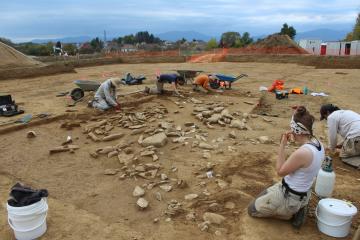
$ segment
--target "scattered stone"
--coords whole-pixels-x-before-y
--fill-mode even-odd
[[[255,105],[255,103],[253,102],[248,101],[244,101],[245,104],[251,105]]]
[[[191,122],[188,122],[184,123],[184,126],[189,127],[191,127],[195,125],[195,123]],[[180,130],[181,130],[181,129],[180,128]]]
[[[28,131],[26,136],[28,137],[26,138],[34,138],[38,135],[34,132],[36,131]]]
[[[135,171],[140,172],[145,172],[146,170],[145,166],[141,165],[139,165],[135,167]]]
[[[214,212],[218,212],[220,209],[220,205],[217,203],[211,203],[208,208],[210,210],[208,211]]]
[[[196,199],[198,196],[198,194],[196,194],[192,193],[194,194],[189,194],[185,195],[184,199],[185,197],[185,201],[186,200],[190,201]]]
[[[235,131],[231,131],[229,134],[229,137],[233,139],[236,139],[236,135]]]
[[[119,161],[121,164],[128,165],[131,163],[132,163],[133,159],[134,159],[134,155],[133,154],[129,154],[127,155],[123,153],[119,153],[118,156]]]
[[[159,222],[159,218],[154,218],[153,221],[153,223],[158,223]]]
[[[199,148],[210,150],[214,149],[214,145],[213,147],[212,145],[211,145],[203,142],[199,143]]]
[[[225,217],[219,214],[209,212],[205,212],[203,216],[203,220],[206,221],[210,222],[211,224],[215,224],[219,225],[225,221],[226,219]]]
[[[165,174],[163,173],[160,175],[162,181],[163,180],[167,180],[168,178],[169,177]]]
[[[202,111],[201,113],[204,118],[208,118],[212,116],[213,112],[214,111],[207,110],[206,111]]]
[[[221,189],[224,189],[228,187],[228,183],[226,181],[219,179],[216,180],[216,181],[218,185]]]
[[[130,134],[131,135],[135,135],[140,134],[144,132],[144,129],[137,129],[133,130]]]
[[[118,151],[114,150],[115,151],[109,152],[107,156],[109,157],[107,158],[111,158],[118,155]]]
[[[162,196],[160,192],[156,192],[155,194],[155,198],[159,201],[162,201]]]
[[[141,135],[140,135],[138,139],[138,143],[141,145],[143,141],[143,137],[145,136]]]
[[[142,209],[144,209],[148,207],[149,203],[146,199],[142,198],[139,198],[136,203],[137,203],[138,206]]]
[[[235,208],[236,206],[234,202],[229,201],[225,203],[224,207],[227,209],[231,210]]]
[[[263,116],[263,120],[266,122],[272,122],[272,120],[268,118],[264,117]]]
[[[92,139],[95,143],[96,142],[100,141],[100,137],[99,139],[93,132],[89,132],[91,133],[88,133],[88,138],[89,136],[91,140]]]
[[[145,190],[139,186],[137,186],[134,188],[133,195],[135,197],[141,197],[145,194]]]
[[[194,212],[191,212],[186,215],[186,220],[189,221],[195,221],[196,220],[196,216]]]
[[[244,122],[237,119],[235,119],[231,121],[230,126],[230,127],[234,128],[238,128],[238,129],[242,130],[246,129],[246,126]]]
[[[172,186],[168,184],[165,184],[158,186],[163,190],[167,192],[170,192],[172,190]]]
[[[132,148],[128,147],[124,149],[124,153],[129,154],[133,153],[134,151]]]
[[[222,115],[220,114],[214,114],[209,118],[207,119],[208,123],[218,123],[218,122],[222,117]]]
[[[217,236],[221,236],[222,235],[221,231],[217,230],[213,233]]]
[[[107,169],[105,170],[104,171],[104,175],[116,175],[117,174],[119,170],[117,169]]]
[[[201,104],[204,103],[200,100],[193,98],[191,98],[190,101],[195,104]]]
[[[91,157],[96,159],[98,156],[99,155],[95,152],[91,152],[89,153]]]
[[[208,152],[203,152],[202,158],[203,157],[205,159],[210,159],[211,158],[211,154]]]
[[[138,129],[142,128],[146,126],[145,124],[140,124],[142,125],[137,125],[129,126],[129,129]]]
[[[272,143],[272,140],[267,136],[262,136],[258,137],[259,142],[263,144],[268,144]]]
[[[198,224],[198,226],[200,229],[200,230],[204,232],[204,231],[208,231],[209,229],[210,222],[209,221],[205,221],[205,222]]]
[[[171,218],[167,218],[166,217],[165,222],[171,222],[173,220]]]
[[[181,189],[183,189],[187,187],[188,187],[188,186],[185,180],[180,179],[180,180],[177,181],[177,187]]]
[[[155,152],[151,150],[146,150],[142,152],[141,151],[140,156],[153,156],[151,155],[155,154]]]
[[[71,151],[72,149],[72,151],[76,149],[79,149],[79,146],[75,145],[69,145],[65,146],[55,147],[49,150],[49,153],[52,154],[57,153]]]
[[[221,113],[224,109],[224,107],[216,107],[212,110],[216,113]]]
[[[108,153],[113,151],[116,149],[112,146],[105,146],[107,147],[97,149],[96,152],[102,154],[108,154]]]
[[[141,143],[142,146],[145,147],[150,146],[161,147],[166,145],[167,141],[167,137],[165,133],[161,132],[161,133],[156,134],[152,136],[145,138]]]
[[[112,134],[103,138],[102,140],[105,141],[110,141],[115,140],[121,138],[126,134],[123,133],[119,133],[115,134]]]

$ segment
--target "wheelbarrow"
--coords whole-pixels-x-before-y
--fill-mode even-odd
[[[186,84],[187,82],[187,80],[190,79],[191,81],[200,73],[204,71],[200,70],[173,70],[175,71],[180,75],[184,77]]]
[[[77,101],[83,98],[85,94],[85,92],[95,91],[100,87],[101,83],[95,81],[87,80],[76,80],[75,79],[74,84],[78,86],[78,88],[74,88],[70,93],[71,98],[75,101]]]
[[[214,74],[218,79],[214,81],[210,82],[210,87],[214,89],[218,89],[219,87],[224,86],[226,90],[226,86],[229,88],[227,89],[231,89],[231,84],[238,80],[239,79],[244,77],[248,77],[248,75],[246,74],[241,74],[235,77],[233,76],[221,74]]]

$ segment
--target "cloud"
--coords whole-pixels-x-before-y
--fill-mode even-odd
[[[331,28],[348,26],[349,30],[355,22],[356,16],[360,9],[360,4],[352,0],[330,0],[326,1],[302,0],[275,0],[185,0],[179,1],[157,0],[104,0],[100,1],[92,0],[64,0],[60,2],[44,0],[29,1],[15,0],[2,2],[0,10],[0,20],[1,24],[0,35],[14,37],[23,37],[53,35],[59,36],[84,35],[92,35],[100,33],[105,29],[111,31],[115,34],[121,34],[133,32],[140,30],[148,30],[156,33],[174,30],[193,30],[214,35],[219,34],[227,29],[237,31],[248,31],[255,34],[278,30],[284,22],[299,28],[298,32],[308,28],[326,27]]]

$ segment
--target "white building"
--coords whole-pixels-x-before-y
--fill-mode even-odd
[[[352,41],[351,44],[350,51],[350,55],[360,55],[360,40],[355,40],[357,41]]]
[[[340,51],[341,43],[339,42],[327,42],[326,51],[326,55],[331,55],[336,56],[340,55]]]
[[[311,54],[318,55],[320,54],[320,50],[321,40],[313,40],[303,39],[299,41],[299,46],[306,50],[307,52]]]

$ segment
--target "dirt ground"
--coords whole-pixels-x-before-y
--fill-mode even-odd
[[[295,230],[285,221],[252,218],[247,215],[246,208],[249,202],[266,187],[279,180],[274,169],[280,135],[288,129],[292,105],[304,105],[319,119],[318,109],[322,103],[329,102],[360,112],[359,79],[360,69],[321,69],[293,64],[249,63],[221,63],[128,64],[110,65],[75,69],[77,73],[71,73],[25,79],[16,79],[0,81],[1,92],[9,92],[26,112],[33,115],[33,119],[26,128],[11,124],[0,126],[1,150],[0,167],[0,239],[5,240],[15,239],[7,223],[6,202],[10,187],[19,181],[36,188],[46,188],[49,192],[48,232],[40,239],[269,239],[332,239],[318,231],[314,212],[318,199],[313,195],[309,216],[301,231]],[[148,96],[138,93],[119,98],[124,107],[120,113],[110,112],[103,115],[85,106],[90,95],[73,107],[67,107],[68,97],[55,97],[60,92],[68,91],[76,86],[71,82],[78,79],[100,80],[130,72],[135,75],[143,74],[147,77],[146,84],[151,86],[156,72],[168,72],[174,69],[193,69],[235,75],[246,72],[250,77],[238,80],[231,90],[213,94],[193,93],[190,84],[181,88],[182,97],[166,96]],[[344,164],[338,159],[333,159],[336,175],[335,198],[348,200],[360,208],[360,171]],[[227,108],[231,116],[240,120],[246,118],[247,130],[232,128],[226,123],[207,126],[194,115],[194,111],[203,108],[215,109],[220,107]],[[330,97],[316,97],[292,94],[289,99],[278,100],[270,93],[259,93],[259,86],[270,86],[274,79],[284,79],[286,88],[307,86],[311,91],[328,93]],[[152,134],[161,131],[168,133],[168,141],[165,146],[154,149],[145,149],[138,142]],[[49,149],[60,146],[68,136],[72,136],[73,143],[81,148],[74,151],[49,154]],[[149,208],[140,211],[136,204],[137,198],[132,196],[135,185],[145,188],[144,198],[149,202]],[[225,221],[219,225],[214,224],[204,227],[202,215],[206,212],[215,212],[225,217]],[[87,136],[89,129],[99,138],[116,133],[123,133],[124,137],[111,141],[94,141]],[[96,158],[89,155],[107,146],[116,146],[118,152],[114,157],[99,153]],[[323,142],[327,141],[325,122],[316,121],[315,133]],[[129,93],[143,89],[143,85],[120,87],[119,93]],[[49,118],[59,116],[52,121],[37,122],[41,113],[51,114]],[[354,217],[349,240],[360,222],[360,218]],[[264,144],[257,141],[259,136],[267,136],[273,141]],[[192,200],[185,200],[185,195],[194,193],[199,196]],[[30,129],[38,135],[30,139],[25,136]],[[102,121],[104,125],[93,130],[89,127]],[[211,145],[209,150],[199,148],[202,142]],[[21,116],[0,119],[4,123]],[[289,145],[289,153],[297,147]],[[205,174],[212,170],[212,178]],[[235,137],[228,136],[233,130]]]

